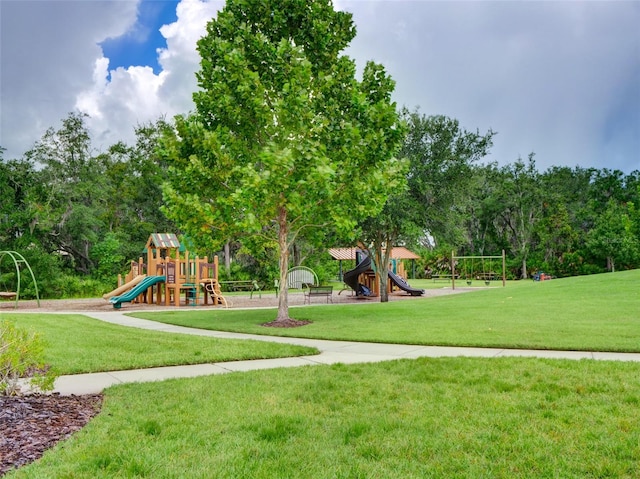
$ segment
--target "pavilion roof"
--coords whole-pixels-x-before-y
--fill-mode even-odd
[[[353,247],[351,248],[329,248],[329,253],[333,259],[338,260],[356,260],[356,252],[357,248]],[[418,259],[421,257],[414,253],[405,247],[392,247],[391,258],[394,259]]]

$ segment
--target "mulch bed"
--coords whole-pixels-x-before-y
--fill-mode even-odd
[[[294,328],[303,326],[312,323],[312,321],[306,320],[285,319],[287,320],[276,320],[262,324],[262,326],[268,327],[283,328]]]
[[[0,476],[15,468],[25,465],[41,457],[45,451],[83,427],[96,415],[100,412],[102,404],[102,394],[75,396],[62,396],[58,394],[35,395],[8,397],[0,396]]]

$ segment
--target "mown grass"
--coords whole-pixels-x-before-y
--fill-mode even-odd
[[[294,329],[266,328],[261,324],[275,319],[275,310],[202,310],[131,313],[135,316],[183,326],[260,334],[346,340],[433,345],[636,352],[640,350],[640,270],[539,282],[525,281],[511,283],[505,288],[497,287],[466,293],[440,297],[399,301],[381,304],[362,304],[290,308],[290,313],[296,319],[313,321],[310,325]]]
[[[551,477],[574,478],[592,477],[633,478],[640,467],[640,386],[637,363],[506,358],[425,358],[372,364],[322,366],[244,373],[113,387],[106,391],[103,411],[85,429],[45,454],[43,459],[6,476],[10,478],[100,478],[125,477],[190,478],[348,478]],[[477,341],[477,346],[497,339],[515,347],[532,336],[542,349],[577,343],[576,349],[636,350],[640,329],[638,325],[638,271],[544,283],[525,283],[463,295],[395,303],[294,309],[294,317],[312,319],[314,324],[293,330],[265,329],[260,324],[273,318],[273,311],[211,311],[173,312],[165,316],[220,330],[228,326],[254,332],[334,337],[416,343],[416,338],[449,340],[451,345]],[[65,332],[47,339],[64,344]],[[133,330],[139,339],[151,332]],[[486,328],[497,327],[497,336]],[[188,343],[201,338],[185,337]]]
[[[445,358],[391,361],[377,364],[320,366],[255,372],[155,383],[118,386],[107,390],[103,411],[85,429],[46,454],[41,461],[9,474],[7,478],[97,478],[132,477],[177,478],[420,478],[487,477],[496,478],[633,478],[640,469],[640,386],[637,363],[500,358],[489,359]]]
[[[46,314],[3,314],[0,318],[8,320],[20,327],[41,333],[45,343],[45,361],[59,374],[70,374],[188,364],[195,364],[250,359],[259,359],[317,354],[316,348],[271,343],[260,341],[231,340],[143,330],[106,323],[80,315]]]

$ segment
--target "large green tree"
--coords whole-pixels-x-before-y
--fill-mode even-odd
[[[286,282],[290,246],[298,235],[310,229],[352,231],[358,220],[379,211],[397,176],[398,164],[393,155],[403,136],[396,110],[390,98],[394,83],[380,65],[370,62],[364,68],[362,81],[356,80],[354,61],[341,54],[356,34],[351,14],[334,10],[330,0],[229,0],[216,18],[209,22],[206,35],[197,43],[202,65],[197,75],[200,90],[193,95],[196,113],[175,118],[175,132],[167,138],[164,151],[173,161],[165,194],[168,214],[197,240],[223,242],[248,234],[260,236],[278,250],[281,291],[276,322],[290,322]]]
[[[603,212],[597,217],[594,227],[588,232],[586,245],[595,258],[606,261],[606,269],[614,272],[617,264],[621,263],[627,266],[636,264],[640,258],[640,238],[638,238],[633,219],[636,214],[633,203],[621,204],[612,198],[607,201]]]
[[[409,160],[408,193],[415,203],[415,210],[411,214],[419,213],[422,228],[432,236],[437,243],[456,245],[464,242],[464,226],[468,211],[474,200],[469,193],[474,181],[474,164],[489,153],[495,133],[491,130],[482,135],[479,131],[472,132],[462,128],[457,120],[441,115],[430,116],[422,115],[417,110],[412,112],[405,110],[403,116],[408,126],[408,133],[401,151],[401,156]]]
[[[34,241],[31,235],[33,228],[31,205],[31,198],[39,186],[36,180],[37,174],[32,164],[28,162],[15,160],[2,161],[2,150],[0,147],[0,190],[2,194],[0,198],[0,250],[20,249],[20,244],[27,245]]]
[[[528,276],[527,261],[534,244],[537,225],[542,216],[543,204],[539,175],[535,166],[534,153],[530,153],[526,163],[520,158],[514,163],[502,167],[497,178],[500,184],[496,191],[496,202],[499,207],[499,211],[494,221],[500,236],[508,241],[511,246],[511,251],[519,258],[521,265],[520,277],[525,280]]]
[[[392,247],[400,242],[407,243],[415,242],[418,237],[428,234],[444,243],[453,244],[461,241],[466,209],[471,202],[468,192],[473,176],[473,163],[486,155],[492,144],[492,138],[494,134],[491,130],[484,135],[461,128],[458,121],[441,115],[431,116],[420,115],[419,111],[410,112],[404,108],[402,115],[407,132],[399,154],[405,162],[406,172],[406,185],[396,188],[381,212],[366,219],[361,225],[362,239],[374,261],[380,278],[381,302],[388,301],[387,289],[388,269]]]
[[[104,168],[100,161],[93,155],[89,130],[85,123],[86,115],[75,112],[68,115],[62,122],[62,126],[57,130],[49,128],[35,146],[25,154],[26,160],[40,166],[39,174],[41,187],[38,197],[33,199],[33,222],[39,233],[42,244],[47,251],[60,253],[73,263],[73,267],[78,271],[87,274],[91,272],[94,266],[90,253],[91,246],[97,241],[102,226],[101,219],[107,199],[104,184]]]

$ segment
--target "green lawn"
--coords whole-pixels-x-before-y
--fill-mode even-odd
[[[640,465],[640,364],[634,362],[549,360],[527,358],[423,358],[367,364],[300,367],[111,387],[106,391],[103,411],[84,429],[46,453],[42,459],[5,476],[10,479],[147,477],[160,478],[302,478],[636,478]],[[638,350],[640,341],[639,271],[537,283],[526,282],[457,296],[392,303],[294,309],[294,317],[312,319],[314,324],[293,330],[265,329],[259,323],[273,319],[273,311],[199,311],[143,314],[147,317],[214,328],[327,337],[441,344],[502,344],[512,347],[529,344],[546,349],[569,344],[575,349]],[[68,335],[97,327],[91,319],[53,315],[55,325],[47,323],[42,315],[15,315],[15,319],[28,318],[38,330],[55,330],[72,319],[77,326],[46,337],[64,351]],[[116,327],[116,337],[131,335],[144,345],[135,355],[143,356],[156,340],[150,332]],[[86,341],[78,341],[71,354],[58,355],[59,367],[69,367],[78,356],[98,354],[100,340],[94,340],[96,350],[82,349]],[[186,336],[186,347],[198,337]]]
[[[382,304],[362,304],[290,308],[291,315],[297,319],[314,321],[309,325],[296,329],[266,328],[260,325],[275,318],[275,310],[197,310],[131,314],[135,316],[183,326],[260,334],[346,340],[436,345],[636,352],[640,351],[640,270],[630,271],[538,282],[528,281],[512,282],[505,288],[497,287],[449,296],[399,301]]]
[[[11,321],[19,327],[40,332],[46,342],[45,355],[46,362],[51,365],[58,374],[70,374],[186,364],[194,364],[235,360],[283,357],[316,354],[317,350],[313,348],[256,341],[233,340],[210,338],[180,334],[172,334],[120,326],[93,319],[80,315],[3,313],[0,318]]]
[[[635,478],[640,467],[640,385],[636,363],[500,358],[491,359],[445,358],[391,361],[377,364],[320,366],[243,373],[157,383],[123,385],[107,390],[103,411],[85,429],[46,454],[42,460],[6,476],[10,478],[111,478],[115,477],[296,479],[351,478]]]

